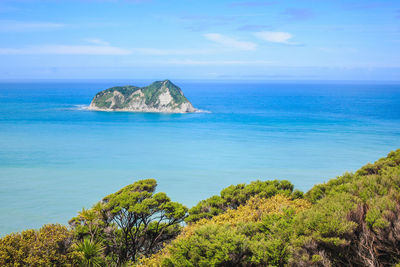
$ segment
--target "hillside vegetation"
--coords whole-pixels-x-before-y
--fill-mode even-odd
[[[181,89],[170,81],[168,79],[163,81],[157,81],[145,87],[138,87],[129,85],[113,87],[99,92],[95,95],[89,107],[90,110],[107,111],[121,111],[144,112],[171,112],[176,113],[195,112],[196,110],[184,95]]]
[[[58,225],[47,225],[38,230],[29,230],[8,235],[0,239],[0,266],[394,266],[400,263],[400,148],[372,164],[367,164],[355,173],[348,173],[322,184],[316,185],[305,194],[297,190],[287,181],[259,181],[227,187],[218,195],[202,201],[189,210],[181,204],[171,201],[165,193],[156,193],[156,181],[152,179],[138,181],[106,197],[90,209],[79,212],[77,216],[71,219],[69,227]]]

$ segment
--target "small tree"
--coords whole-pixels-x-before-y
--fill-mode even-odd
[[[185,218],[187,214],[187,208],[181,204],[170,200],[165,193],[154,193],[157,185],[156,180],[152,179],[146,179],[134,183],[125,187],[114,193],[107,196],[90,211],[81,212],[76,218],[72,219],[70,223],[78,232],[78,238],[83,238],[87,237],[91,239],[101,233],[101,240],[96,239],[95,242],[102,242],[105,246],[104,253],[118,265],[120,265],[128,261],[134,261],[142,255],[147,256],[160,250],[165,242],[175,237],[179,232],[181,227],[180,224]],[[101,218],[102,223],[91,215],[97,214],[97,218]],[[92,235],[94,231],[97,235]]]
[[[85,239],[73,245],[76,252],[78,252],[79,258],[80,266],[89,267],[99,267],[104,266],[104,260],[102,256],[103,248],[99,243],[95,243],[95,242],[87,238],[85,238]]]

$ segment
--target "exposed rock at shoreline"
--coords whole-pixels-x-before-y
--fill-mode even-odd
[[[139,112],[154,112],[177,113],[184,113],[195,112],[197,111],[183,94],[181,89],[168,80],[157,81],[146,87],[126,86],[113,87],[102,91],[96,94],[89,107],[90,110],[103,111],[116,111]]]

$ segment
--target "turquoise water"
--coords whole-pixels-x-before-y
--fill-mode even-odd
[[[31,228],[36,228],[46,223],[65,223],[83,207],[89,207],[106,195],[140,178],[157,178],[160,191],[164,191],[174,200],[192,206],[200,200],[215,194],[228,185],[247,182],[257,179],[289,179],[298,189],[307,190],[314,184],[322,182],[348,171],[354,171],[366,163],[386,155],[390,151],[400,147],[400,86],[391,84],[273,83],[240,83],[182,82],[177,83],[196,107],[210,112],[191,114],[150,114],[93,112],[82,109],[83,105],[88,105],[96,92],[114,85],[132,84],[145,86],[148,82],[112,81],[108,82],[24,83],[0,83],[0,234]]]

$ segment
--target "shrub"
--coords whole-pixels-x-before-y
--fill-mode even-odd
[[[45,225],[38,230],[28,230],[17,233],[10,234],[0,239],[0,266],[73,266],[77,259],[71,248],[72,234],[65,226],[59,225]]]
[[[293,233],[292,225],[295,214],[303,210],[308,209],[310,205],[307,201],[300,199],[293,200],[281,195],[277,195],[268,199],[257,196],[251,198],[246,204],[209,219],[203,219],[185,227],[182,233],[161,252],[147,259],[143,259],[141,263],[146,266],[263,266],[270,265],[283,266],[289,258],[290,252],[290,240]]]
[[[297,237],[293,242],[295,246],[295,252],[291,264],[297,266],[322,265],[337,266],[341,265],[352,266],[392,266],[400,261],[400,149],[371,164],[367,164],[354,174],[346,174],[325,184],[316,186],[306,194],[306,198],[315,203],[310,209],[299,215],[296,219],[296,231]]]
[[[185,221],[189,223],[198,221],[202,219],[209,219],[226,211],[229,209],[235,209],[244,204],[253,196],[257,195],[263,198],[268,198],[280,194],[294,199],[303,197],[302,191],[293,190],[293,185],[288,181],[284,180],[280,181],[276,180],[272,181],[257,181],[254,181],[247,185],[245,184],[232,185],[222,190],[220,196],[213,196],[208,199],[201,201],[195,206],[189,210],[189,215]]]

